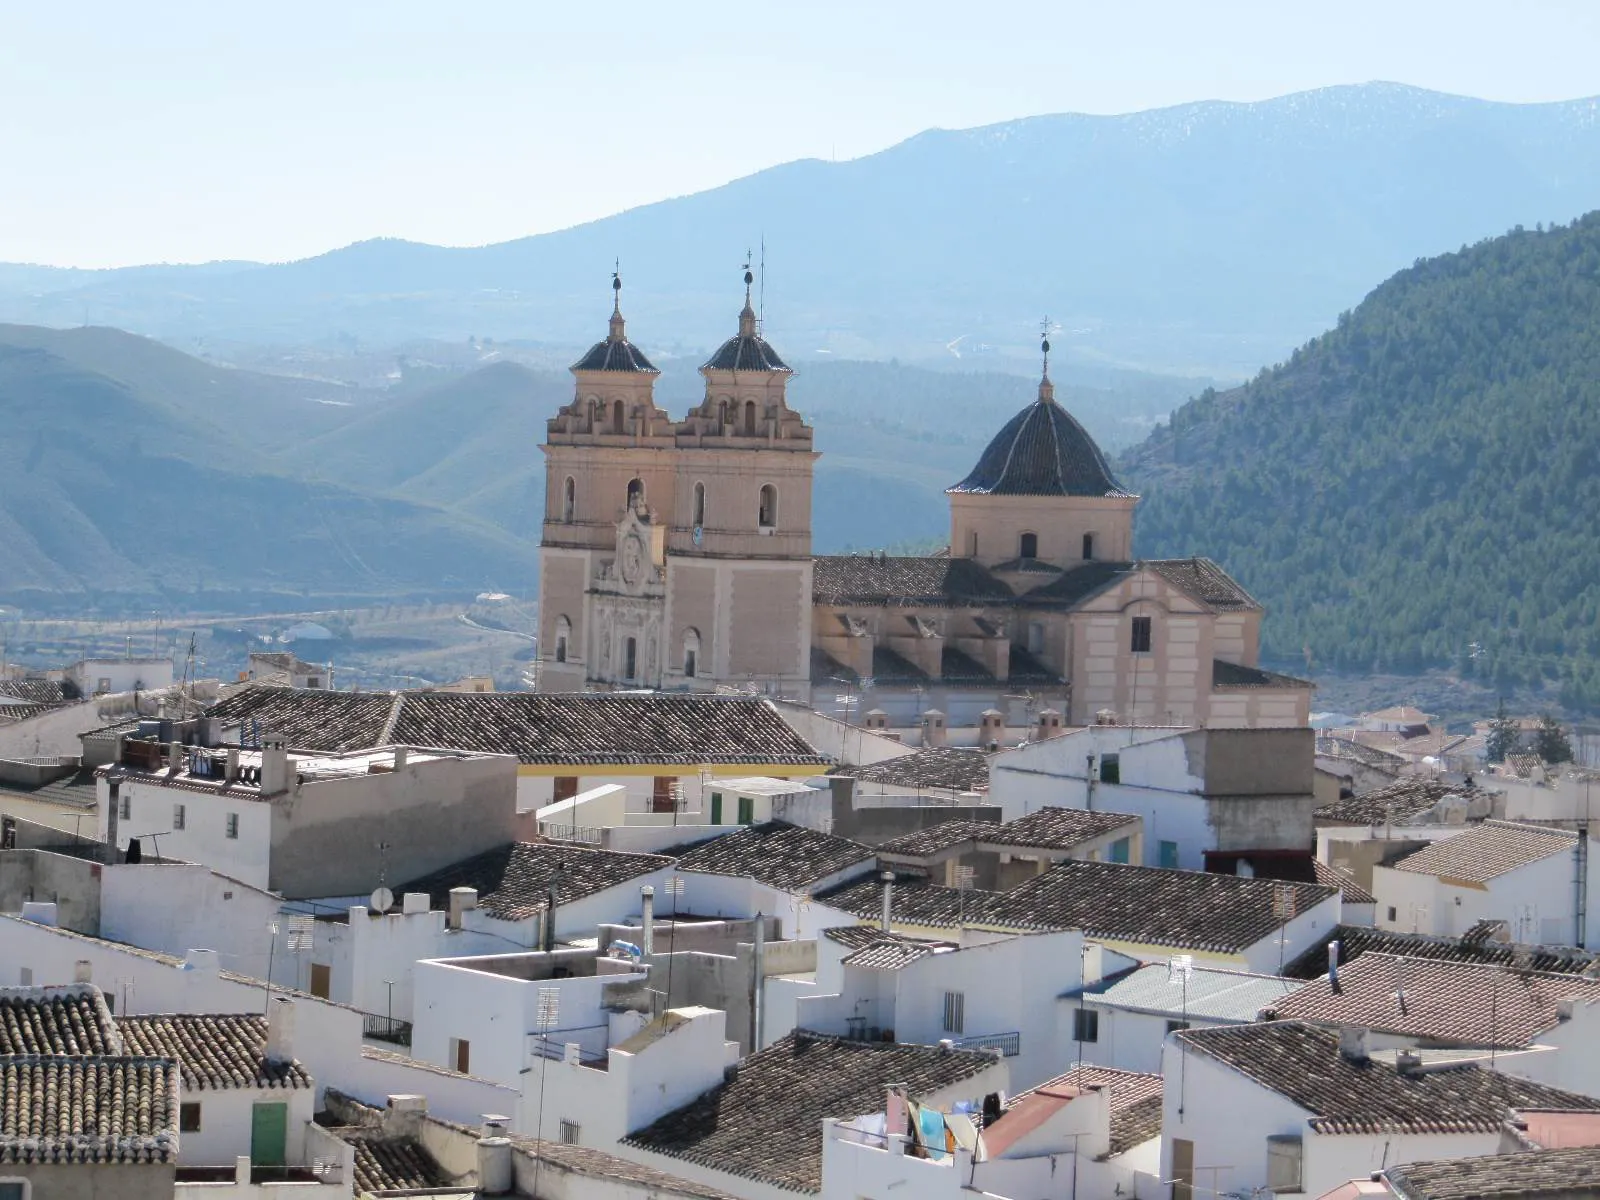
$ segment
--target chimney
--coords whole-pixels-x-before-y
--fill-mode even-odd
[[[892,871],[883,871],[880,878],[883,885],[882,900],[881,931],[886,934],[892,932],[893,899],[894,875]]]
[[[402,906],[401,911],[403,915],[416,915],[425,914],[430,911],[430,894],[425,892],[405,892],[402,897]]]
[[[945,715],[942,711],[931,709],[923,713],[921,718],[922,736],[922,746],[927,747],[943,746],[946,741]]]
[[[384,1136],[416,1138],[420,1135],[423,1120],[427,1111],[427,1100],[424,1095],[412,1094],[396,1094],[388,1097],[382,1125]]]
[[[649,956],[654,954],[654,890],[652,886],[641,886],[641,911],[642,917],[641,950],[643,955]]]
[[[273,997],[268,1006],[268,1026],[265,1056],[270,1062],[293,1062],[294,1026],[295,1020],[294,1001],[290,998],[282,995]]]
[[[576,1042],[565,1042],[563,1046],[563,1052],[562,1061],[568,1065],[577,1066],[581,1064],[581,1044]]]
[[[105,864],[112,865],[116,863],[118,841],[120,810],[120,790],[122,781],[117,773],[113,772],[108,777],[108,797],[107,836],[102,851],[102,860]]]
[[[1348,1024],[1341,1026],[1339,1032],[1339,1054],[1347,1061],[1356,1065],[1364,1065],[1369,1061],[1368,1040],[1369,1029],[1364,1026]]]
[[[240,754],[238,747],[228,747],[226,757],[225,782],[230,785],[238,779]]]
[[[505,1195],[511,1191],[514,1179],[512,1142],[504,1133],[504,1126],[501,1119],[485,1117],[482,1135],[476,1144],[478,1192],[486,1196]]]
[[[404,746],[396,746],[394,750],[393,771],[398,772],[403,771],[406,767],[408,763],[409,753],[408,747]]]
[[[289,789],[289,761],[284,735],[274,733],[262,735],[261,747],[260,791],[263,796],[279,795]]]
[[[1339,940],[1335,939],[1329,942],[1327,949],[1328,975],[1331,992],[1335,994],[1342,994],[1342,987],[1338,973],[1341,948]]]
[[[1396,1069],[1400,1075],[1409,1078],[1416,1078],[1422,1074],[1422,1058],[1416,1051],[1403,1049],[1396,1052]]]
[[[477,907],[478,894],[475,888],[462,886],[451,889],[449,893],[448,928],[458,930],[463,929],[465,913]]]
[[[183,746],[174,734],[174,740],[167,745],[167,766],[170,771],[177,772],[181,767]]]
[[[93,964],[90,960],[82,959],[76,961],[74,965],[74,982],[81,984],[92,983]]]

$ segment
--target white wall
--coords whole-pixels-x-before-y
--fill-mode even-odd
[[[1100,1012],[1097,1041],[1082,1043],[1082,1061],[1091,1064],[1147,1073],[1161,1073],[1168,1021],[1181,1019],[1176,1015],[1156,1014],[1101,1006],[1090,1003],[1085,1006]],[[1190,1028],[1206,1028],[1235,1023],[1201,1018],[1191,1015],[1187,1019]],[[1066,1016],[1067,1032],[1071,1033],[1071,1011]],[[1075,1054],[1080,1044],[1073,1040],[1071,1048]],[[1069,1010],[1076,1007],[1076,1001],[1066,1004]]]
[[[244,794],[224,796],[182,788],[171,788],[131,775],[121,783],[120,794],[127,803],[128,817],[119,819],[118,844],[124,849],[131,837],[156,833],[160,837],[148,846],[165,858],[174,858],[205,865],[258,889],[268,888],[271,850],[272,805]],[[97,837],[106,839],[109,785],[103,777],[97,781]],[[174,805],[184,805],[185,829],[174,830]],[[238,838],[227,837],[227,815],[238,815]]]
[[[1378,928],[1458,937],[1479,920],[1493,919],[1509,921],[1514,942],[1529,944],[1575,945],[1574,854],[1566,851],[1529,863],[1479,885],[1448,882],[1437,877],[1383,866],[1374,866],[1372,890],[1377,899],[1375,918]],[[1592,918],[1588,923],[1589,947],[1600,945],[1600,931]],[[1592,853],[1590,860],[1591,896],[1597,873]]]
[[[372,1051],[361,1055],[339,1090],[377,1107],[383,1107],[390,1095],[425,1095],[431,1115],[466,1124],[478,1125],[485,1114],[498,1114],[512,1118],[517,1132],[524,1129],[518,1124],[521,1100],[519,1089],[474,1076],[461,1074],[418,1062],[388,1051]]]
[[[222,957],[222,967],[258,978],[266,978],[270,966],[274,983],[299,988],[307,987],[306,956],[289,953],[287,919],[281,916],[282,898],[216,873],[204,866],[144,863],[108,865],[101,867],[101,934],[104,938],[182,957],[189,949],[214,948]],[[275,921],[280,929],[275,939],[268,927]]]
[[[305,1153],[308,1126],[315,1112],[313,1088],[279,1089],[237,1088],[193,1090],[184,1087],[180,1095],[180,1102],[200,1104],[200,1130],[183,1132],[180,1138],[180,1163],[185,1166],[206,1165],[233,1165],[237,1156],[248,1156],[251,1152],[253,1110],[255,1103],[282,1103],[287,1105],[288,1113],[285,1162],[291,1165],[307,1164]]]

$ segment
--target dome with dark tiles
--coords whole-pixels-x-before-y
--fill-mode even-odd
[[[613,275],[614,307],[607,338],[597,343],[570,368],[574,371],[606,371],[659,373],[643,352],[626,339],[625,322],[620,312],[620,277]]]
[[[746,289],[745,305],[740,314],[738,334],[724,342],[702,366],[701,370],[766,371],[787,373],[791,371],[774,349],[759,334],[757,316],[751,304],[750,289],[753,277],[747,269],[744,278]]]
[[[1005,495],[1131,498],[1133,494],[1123,489],[1114,478],[1105,456],[1084,428],[1054,400],[1052,387],[1047,377],[1041,382],[1039,398],[1012,418],[992,440],[969,475],[947,491],[954,493]]]

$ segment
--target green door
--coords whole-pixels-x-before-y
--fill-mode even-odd
[[[741,795],[738,799],[738,822],[742,825],[750,825],[753,821],[753,798]]]
[[[711,810],[710,823],[715,826],[722,824],[722,810],[723,798],[721,792],[713,792],[711,796]]]
[[[287,1104],[283,1102],[255,1103],[252,1114],[251,1159],[255,1166],[283,1166],[286,1160]]]

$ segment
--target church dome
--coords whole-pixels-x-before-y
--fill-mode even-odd
[[[614,310],[610,320],[608,337],[592,346],[570,369],[574,371],[605,371],[659,373],[643,352],[626,339],[625,322],[620,311],[620,297],[621,283],[620,274],[613,273]]]
[[[1055,399],[1047,378],[1041,385],[1039,399],[1013,417],[994,437],[968,476],[947,491],[953,493],[1024,496],[1059,496],[1127,498],[1133,496],[1117,483],[1101,450],[1083,427]]]
[[[787,373],[791,370],[772,347],[759,335],[757,316],[751,304],[750,292],[753,276],[747,267],[745,272],[746,298],[744,307],[740,314],[738,334],[724,342],[702,366],[700,370],[762,371]]]

